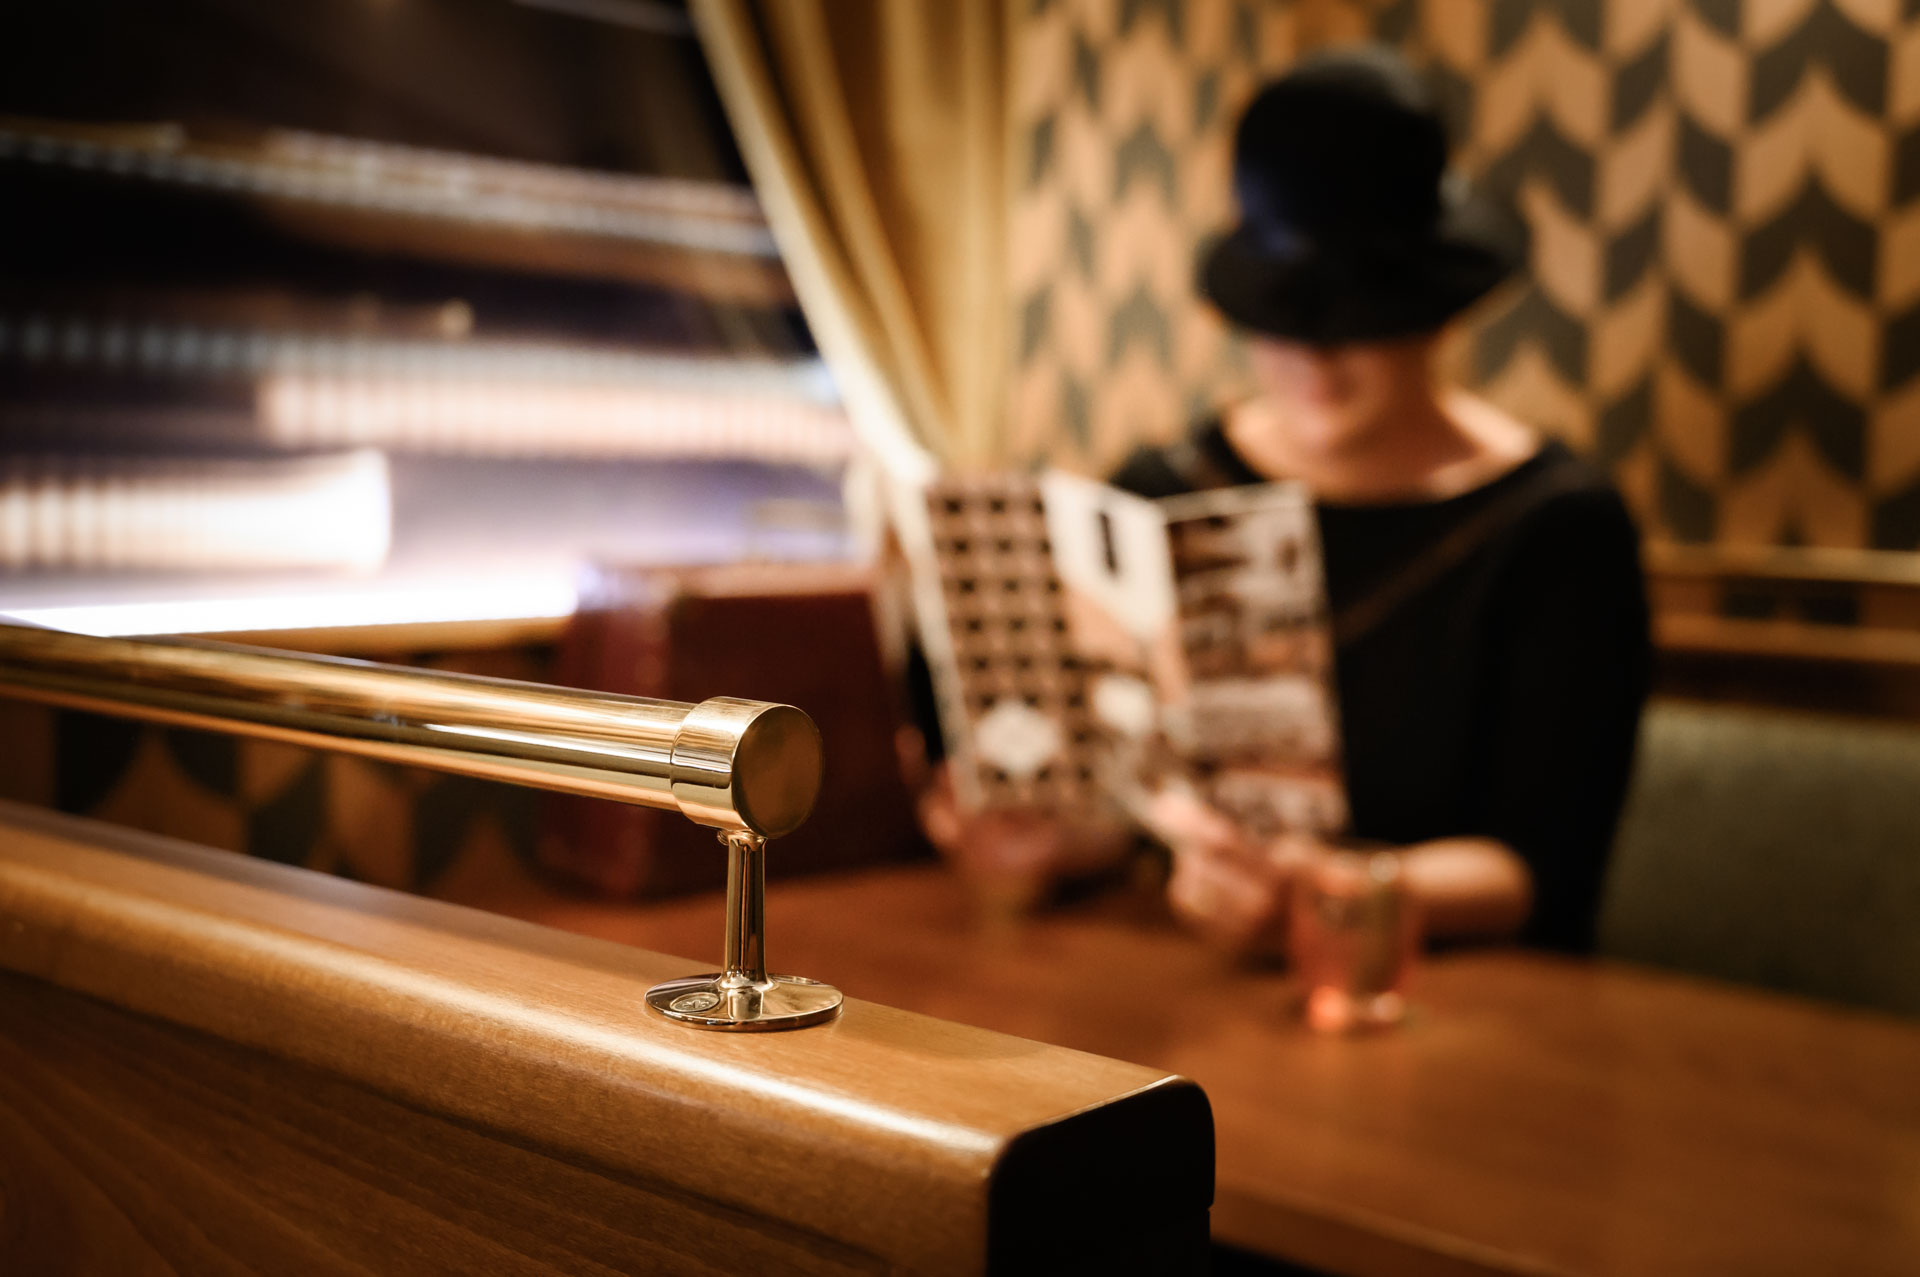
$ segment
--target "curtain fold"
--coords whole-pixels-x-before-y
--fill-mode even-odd
[[[1007,288],[1009,24],[1003,0],[693,0],[695,22],[740,147],[808,319],[863,439],[895,477],[916,478],[939,465],[978,466],[1004,459],[1010,313]]]

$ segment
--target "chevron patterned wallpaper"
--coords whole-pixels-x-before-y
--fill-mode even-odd
[[[1235,113],[1259,82],[1307,48],[1368,37],[1396,44],[1436,74],[1451,109],[1464,167],[1515,202],[1535,229],[1533,273],[1469,320],[1458,360],[1464,380],[1608,466],[1655,536],[1687,541],[1920,549],[1920,0],[1033,0],[1020,38],[1015,117],[1023,148],[1015,226],[1016,436],[1029,454],[1105,469],[1141,438],[1163,438],[1246,384],[1231,340],[1189,292],[1194,246],[1230,219],[1226,154]]]
[[[404,890],[450,891],[514,881],[531,874],[541,827],[542,795],[532,790],[206,732],[154,726],[0,699],[0,740],[8,744],[7,767],[0,770],[0,797]],[[420,656],[413,663],[499,677],[546,678],[544,652],[504,649],[483,654]]]
[[[1240,380],[1244,372],[1219,320],[1190,299],[1193,246],[1231,216],[1229,136],[1238,111],[1265,76],[1288,63],[1303,45],[1299,5],[1215,0],[1035,0],[1017,34],[1012,108],[1017,150],[1011,245],[1016,342],[1012,418],[1015,446],[1029,455],[1109,467],[1138,439],[1164,437]]]

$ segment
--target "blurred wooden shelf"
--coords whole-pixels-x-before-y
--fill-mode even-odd
[[[1920,589],[1920,553],[1843,548],[1700,545],[1657,541],[1646,544],[1645,557],[1650,575],[1656,578],[1710,579],[1715,580],[1738,579],[1908,586]]]
[[[1655,643],[1662,652],[1782,658],[1804,661],[1887,666],[1920,670],[1920,632],[1812,623],[1789,620],[1752,620],[1706,615],[1658,615],[1655,624]]]
[[[1711,698],[1778,703],[1858,713],[1920,714],[1920,553],[1834,548],[1687,545],[1648,543],[1645,556],[1663,690]]]

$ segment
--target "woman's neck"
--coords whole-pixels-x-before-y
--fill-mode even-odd
[[[1267,478],[1300,480],[1324,500],[1355,503],[1442,499],[1481,486],[1525,461],[1539,449],[1535,434],[1488,403],[1461,393],[1442,393],[1425,383],[1364,428],[1320,435],[1287,421],[1279,407],[1261,398],[1245,402],[1225,417],[1227,440],[1251,468]]]

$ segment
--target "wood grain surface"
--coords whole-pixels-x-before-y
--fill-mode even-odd
[[[1165,1072],[950,1024],[852,999],[835,1025],[780,1035],[706,1034],[653,1017],[638,996],[649,983],[708,967],[308,873],[11,806],[0,807],[0,968],[17,973],[0,991],[0,1271],[49,1271],[14,1261],[69,1255],[76,1271],[372,1271],[384,1273],[506,1271],[844,1271],[873,1265],[923,1272],[1058,1271],[1059,1254],[1131,1249],[1175,1270],[1203,1264],[1212,1149],[1204,1095]],[[742,1235],[761,1250],[728,1260],[724,1244]],[[601,1221],[576,1239],[566,1221],[582,1211]],[[391,1263],[366,1258],[378,1244],[400,1247]],[[73,1247],[84,1233],[115,1262]]]
[[[1286,975],[1233,970],[1174,929],[1145,894],[1056,911],[1018,927],[979,928],[957,883],[932,866],[783,884],[769,902],[772,953],[852,992],[940,1016],[1181,1072],[1202,1083],[1215,1107],[1219,1143],[1214,1231],[1221,1240],[1332,1271],[1361,1274],[1920,1274],[1920,1025],[1617,964],[1495,950],[1434,956],[1419,973],[1413,1020],[1397,1032],[1352,1039],[1318,1037],[1298,1026]],[[703,947],[713,901],[700,899],[640,910],[520,892],[511,906],[558,926],[667,950]]]
[[[832,1241],[673,1191],[670,1182],[615,1174],[400,1104],[330,1075],[12,974],[0,979],[0,1271],[44,1277],[155,1273],[342,1274],[441,1272],[503,1274],[726,1273],[765,1272],[832,1274],[888,1271],[886,1262]]]

